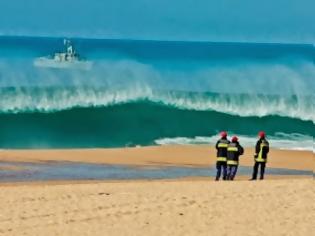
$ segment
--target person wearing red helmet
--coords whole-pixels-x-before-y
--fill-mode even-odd
[[[239,144],[238,139],[235,135],[233,138],[232,136],[231,142],[228,146],[227,151],[227,180],[234,180],[234,179],[236,175],[239,163],[239,156],[244,154],[244,148]]]
[[[227,132],[223,131],[220,134],[221,138],[217,141],[216,146],[215,145],[217,152],[217,158],[216,167],[217,171],[215,180],[218,181],[220,178],[222,170],[223,172],[223,180],[226,180],[227,174],[227,149],[228,145],[230,142],[227,138]]]
[[[256,144],[254,159],[255,157],[255,163],[253,169],[253,173],[251,181],[252,180],[256,180],[257,178],[258,170],[260,165],[260,178],[261,180],[264,179],[265,168],[266,166],[267,161],[267,157],[269,150],[269,142],[267,141],[265,132],[261,131],[258,133],[259,139]]]

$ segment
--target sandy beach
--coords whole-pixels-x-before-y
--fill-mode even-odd
[[[313,176],[266,176],[266,181],[249,182],[247,176],[238,176],[236,182],[215,182],[211,179],[203,177],[175,179],[169,180],[89,181],[55,181],[12,183],[1,183],[0,188],[0,235],[142,235],[295,235],[311,235],[314,230],[315,210],[314,200],[315,194]],[[0,161],[8,161],[12,163],[5,168],[19,172],[19,167],[14,165],[15,162],[39,162],[62,161],[126,165],[152,167],[159,166],[209,167],[215,164],[215,153],[213,148],[206,146],[162,146],[158,147],[123,148],[119,149],[47,150],[0,150]],[[268,167],[301,170],[313,170],[314,157],[311,152],[279,150],[271,150]],[[253,166],[252,149],[247,149],[241,160],[241,166]]]
[[[271,180],[254,182],[244,181],[233,182],[183,181],[151,181],[108,183],[96,183],[76,184],[11,186],[1,187],[0,198],[0,235],[127,235],[287,235],[310,235],[314,232],[315,208],[314,201],[315,195],[313,179],[301,179],[299,180]]]

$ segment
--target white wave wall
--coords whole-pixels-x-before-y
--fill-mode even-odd
[[[154,64],[143,63],[135,60],[97,61],[93,70],[85,72],[72,70],[60,71],[32,67],[32,61],[18,61],[11,63],[5,60],[0,60],[0,112],[42,111],[46,112],[67,109],[74,107],[105,106],[141,100],[147,100],[160,103],[182,109],[197,110],[211,110],[241,116],[258,116],[277,115],[315,122],[314,102],[315,80],[315,66],[310,62],[301,61],[292,65],[284,64],[261,64],[255,63],[224,65],[204,66],[183,71],[182,66],[176,69],[172,68],[163,68]],[[216,93],[215,97],[206,93]]]

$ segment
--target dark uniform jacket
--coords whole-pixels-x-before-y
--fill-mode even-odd
[[[221,138],[221,139],[217,141],[216,145],[217,153],[217,161],[222,161],[226,162],[227,160],[227,152],[228,144],[231,142],[225,138]]]
[[[269,151],[269,143],[266,139],[262,138],[258,140],[256,144],[256,148],[255,153],[256,151],[255,160],[258,162],[266,162],[267,158],[267,155]]]
[[[238,165],[239,160],[239,156],[243,154],[244,153],[244,149],[243,148],[239,143],[240,142],[232,142],[228,145],[227,154],[227,164],[230,165]]]

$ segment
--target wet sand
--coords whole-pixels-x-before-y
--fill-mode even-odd
[[[158,166],[141,166],[119,165],[98,164],[71,162],[38,162],[34,163],[24,162],[14,162],[18,170],[0,170],[0,183],[11,182],[54,181],[72,181],[99,180],[137,180],[174,179],[206,177],[208,181],[213,180],[216,174],[216,170],[215,166],[202,167]],[[301,176],[311,178],[312,176],[312,171],[298,170],[293,170],[281,168],[271,168],[267,168],[265,179],[271,179],[275,176],[286,178],[291,178]],[[239,180],[244,177],[249,179],[252,174],[253,168],[249,167],[240,166],[235,180]],[[0,162],[0,168],[10,167],[11,163]]]
[[[19,162],[66,161],[78,162],[111,164],[118,165],[153,166],[176,166],[205,167],[216,164],[215,148],[203,145],[189,146],[159,146],[132,148],[104,149],[84,149],[42,150],[4,150],[0,151],[0,161]],[[269,155],[268,163],[268,167],[301,170],[313,170],[315,161],[313,153],[308,151],[293,151],[272,149]],[[252,166],[254,162],[253,157],[254,150],[248,147],[240,161],[240,166]]]

